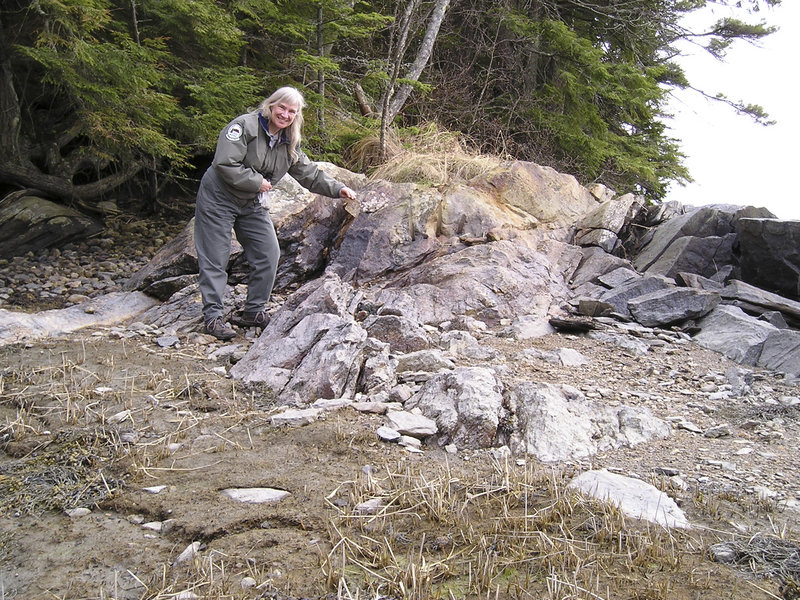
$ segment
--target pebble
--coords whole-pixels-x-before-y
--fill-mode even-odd
[[[730,437],[732,434],[731,427],[727,424],[723,424],[711,427],[704,432],[703,435],[708,438],[715,438]]]
[[[257,582],[254,578],[250,577],[245,577],[241,579],[240,585],[243,590],[247,590],[253,588],[257,586]]]
[[[181,552],[175,560],[173,564],[175,565],[180,564],[192,559],[197,555],[201,548],[201,542],[192,542]]]

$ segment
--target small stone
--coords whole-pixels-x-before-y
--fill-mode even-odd
[[[252,503],[259,504],[279,502],[290,495],[288,491],[271,488],[228,488],[221,491],[222,494],[234,500],[245,503]]]
[[[168,335],[156,338],[156,342],[159,347],[166,348],[172,347],[178,345],[180,341],[178,337],[173,335]]]
[[[452,444],[447,444],[444,449],[449,454],[457,454],[458,450],[457,446],[456,445],[451,443]]]
[[[127,409],[114,414],[107,419],[107,423],[120,423],[126,420],[131,418],[131,410]]]
[[[753,490],[760,500],[764,500],[773,499],[777,497],[778,493],[763,485],[754,486]]]
[[[422,444],[420,440],[411,436],[401,435],[397,441],[400,446],[407,447],[420,448]]]
[[[677,425],[678,428],[692,432],[698,434],[703,433],[703,430],[695,424],[693,422],[682,420]]]
[[[253,588],[257,586],[257,582],[254,578],[250,577],[243,577],[240,583],[241,589],[245,590]]]
[[[318,408],[308,408],[306,409],[289,409],[281,413],[272,416],[270,420],[271,425],[276,426],[285,426],[295,427],[307,425],[315,421],[323,411]]]
[[[670,467],[655,467],[653,471],[657,474],[669,477],[677,476],[680,472],[679,469],[674,468]]]
[[[394,429],[386,426],[382,426],[377,429],[376,433],[380,440],[387,442],[396,442],[402,437],[400,433]]]
[[[161,532],[163,525],[161,521],[155,521],[151,522],[144,523],[140,526],[144,529],[157,532]]]
[[[388,426],[405,435],[409,435],[415,437],[426,437],[437,433],[438,429],[436,422],[422,415],[413,413],[406,411],[388,411],[387,416]]]
[[[340,398],[326,399],[322,398],[313,402],[312,407],[324,410],[332,411],[352,404],[353,400],[349,398]]]
[[[729,424],[721,424],[708,429],[703,433],[704,437],[711,438],[715,438],[730,437],[732,434]]]
[[[68,509],[64,512],[71,518],[79,518],[90,514],[91,510],[87,508],[83,507],[77,507],[79,508]]]
[[[173,564],[175,565],[180,564],[193,559],[198,553],[201,547],[201,542],[192,542],[183,550],[175,560]]]
[[[153,494],[157,494],[161,492],[168,487],[165,485],[157,485],[159,486],[154,486],[142,488],[142,490],[148,493]]]
[[[360,503],[354,507],[354,511],[360,514],[376,514],[387,505],[383,498],[378,497]]]
[[[713,560],[723,563],[735,563],[738,557],[738,553],[733,546],[727,543],[713,544],[710,549]]]

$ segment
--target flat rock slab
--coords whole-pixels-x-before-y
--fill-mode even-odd
[[[422,415],[415,414],[407,411],[397,411],[391,410],[387,412],[387,418],[388,426],[402,435],[407,435],[420,438],[436,434],[438,430],[436,422]]]
[[[290,493],[284,490],[269,488],[228,488],[221,491],[223,495],[239,502],[261,504],[278,502],[290,495]]]
[[[158,301],[140,292],[114,292],[68,308],[49,310],[33,313],[16,312],[0,309],[0,346],[19,342],[63,335],[91,326],[109,326],[127,322],[157,304]]]
[[[637,519],[642,519],[669,528],[690,528],[691,526],[683,512],[671,498],[653,486],[640,480],[616,474],[603,470],[594,470],[583,473],[572,480],[568,487],[584,494],[616,505],[625,515]]]
[[[270,420],[271,425],[278,427],[279,426],[300,427],[314,422],[325,411],[321,408],[306,408],[304,409],[290,409],[272,416]]]

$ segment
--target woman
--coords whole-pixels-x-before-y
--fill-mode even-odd
[[[268,212],[260,203],[259,197],[270,191],[287,172],[312,193],[355,200],[356,192],[322,172],[299,148],[303,120],[302,111],[305,104],[302,94],[293,87],[282,87],[264,100],[256,111],[238,116],[220,132],[212,165],[203,176],[197,196],[195,216],[195,240],[199,265],[199,285],[202,297],[206,333],[224,341],[237,335],[224,318],[223,303],[227,280],[227,264],[230,256],[231,230],[235,231],[250,267],[247,298],[243,311],[232,319],[235,324],[245,327],[265,327],[269,320],[265,308],[274,284],[280,252],[276,233]]]

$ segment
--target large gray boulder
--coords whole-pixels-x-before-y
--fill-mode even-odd
[[[36,195],[34,191],[27,190],[9,194],[0,201],[0,257],[21,256],[29,252],[52,247],[56,247],[77,239],[85,239],[99,233],[102,229],[101,223],[69,207],[49,201]]]
[[[704,237],[692,236],[681,237],[673,241],[654,262],[645,269],[645,273],[662,275],[668,277],[675,278],[680,272],[691,272],[707,277],[715,276],[723,266],[731,265],[734,261],[733,249],[736,238],[736,233],[731,233],[721,236],[708,236]]]
[[[780,329],[769,333],[763,344],[762,350],[756,365],[785,374],[792,378],[800,378],[800,331]]]
[[[552,230],[571,226],[578,220],[583,218],[598,206],[598,200],[572,176],[560,173],[551,168],[524,161],[516,161],[507,163],[483,176],[471,180],[469,184],[477,189],[488,192],[495,202],[521,210]]]
[[[621,243],[619,236],[623,229],[638,213],[644,204],[644,198],[631,194],[624,195],[604,202],[590,213],[576,223],[577,230],[573,242],[581,246],[596,246],[611,254],[620,247]]]
[[[800,301],[800,221],[784,221],[775,219],[755,218],[739,219],[738,226],[739,250],[741,274],[743,280],[753,285]]]
[[[768,210],[760,208],[719,205],[711,205],[689,210],[684,214],[672,218],[657,226],[652,233],[652,237],[634,259],[634,265],[638,271],[656,273],[672,277],[681,271],[692,272],[707,277],[714,275],[721,266],[729,264],[738,221],[747,217],[764,217],[773,216]]]
[[[391,184],[387,182],[377,182],[358,194],[363,204],[369,206],[371,210],[363,210],[347,228],[340,242],[332,250],[327,269],[345,279],[361,283],[410,269],[441,250],[445,242],[437,239],[435,214],[441,202],[441,194],[435,190],[423,190],[414,184]]]
[[[552,264],[546,254],[512,241],[501,241],[467,247],[445,255],[432,258],[400,277],[394,278],[377,294],[377,300],[385,306],[419,322],[436,324],[469,314],[485,321],[494,321],[505,318],[514,318],[520,314],[545,316],[552,304],[557,303],[569,296],[560,266]],[[570,253],[568,247],[562,255]]]
[[[510,436],[509,445],[514,453],[532,455],[545,462],[559,461],[576,459],[614,448],[633,446],[648,440],[667,438],[672,430],[667,423],[653,416],[648,410],[622,406],[611,407],[588,400],[580,391],[570,386],[543,383],[523,382],[509,389],[509,404],[515,418],[516,426]]]
[[[462,367],[449,372],[440,373],[425,383],[418,393],[405,404],[406,408],[419,408],[424,415],[434,420],[438,427],[441,444],[453,443],[460,448],[486,448],[493,445],[503,410],[502,384],[491,369],[480,367]]]
[[[345,200],[319,197],[306,192],[309,202],[301,207],[294,203],[295,212],[286,213],[276,225],[278,239],[282,252],[282,258],[279,262],[275,285],[276,289],[283,289],[294,284],[303,283],[323,272],[327,266],[330,251],[340,243],[342,234],[352,222],[353,216],[348,212]],[[244,255],[239,259],[244,261]]]
[[[359,378],[367,360],[381,350],[381,345],[374,342],[370,343],[366,332],[353,318],[347,307],[353,296],[353,289],[333,275],[309,283],[295,293],[274,316],[259,338],[244,357],[231,370],[231,377],[248,384],[258,384],[272,391],[281,404],[305,405],[321,398],[353,397],[357,390]]]
[[[632,278],[625,283],[614,288],[605,291],[599,295],[596,299],[613,306],[614,310],[619,314],[625,316],[631,316],[628,306],[630,300],[661,290],[669,289],[674,287],[674,282],[666,278],[659,276],[646,276],[642,277]]]
[[[763,315],[777,310],[785,317],[786,321],[796,325],[800,325],[800,302],[775,294],[738,280],[731,280],[720,292],[723,302],[733,304],[754,315]]]
[[[690,288],[681,288],[675,287],[655,291],[632,299],[628,301],[628,308],[634,319],[639,323],[647,327],[661,327],[704,316],[720,303],[720,293],[703,291]]]
[[[776,327],[764,321],[758,320],[748,315],[738,307],[730,305],[719,305],[707,315],[698,321],[699,333],[694,337],[694,341],[703,347],[720,353],[738,363],[751,366],[756,365],[761,355],[764,343],[771,333],[779,331]]]
[[[577,290],[582,285],[596,281],[598,277],[621,268],[629,269],[634,275],[636,272],[630,261],[617,257],[596,246],[582,248],[581,260],[569,280],[571,287]]]

